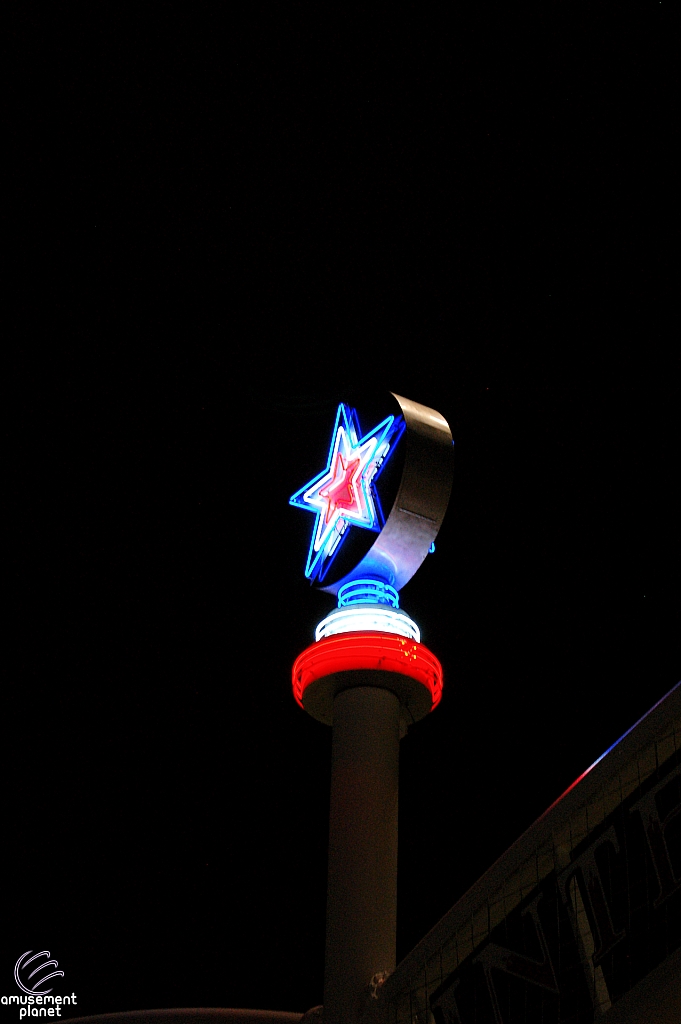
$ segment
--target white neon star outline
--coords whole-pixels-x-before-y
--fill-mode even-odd
[[[309,577],[315,575],[335,552],[348,526],[355,525],[365,529],[377,530],[378,518],[371,483],[390,449],[395,417],[390,415],[364,437],[358,440],[354,413],[341,403],[338,409],[326,469],[291,498],[291,504],[317,513],[305,574]]]

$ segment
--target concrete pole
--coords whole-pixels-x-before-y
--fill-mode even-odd
[[[333,701],[333,724],[324,1006],[324,1024],[355,1024],[363,1006],[368,983],[376,972],[394,970],[396,959],[397,823],[398,807],[398,772],[400,729],[400,708],[398,698],[388,690],[370,686],[360,686],[340,692]]]

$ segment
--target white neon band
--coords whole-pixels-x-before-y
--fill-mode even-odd
[[[395,634],[420,642],[420,631],[418,626],[405,612],[391,608],[385,605],[356,605],[335,610],[318,624],[315,633],[315,641],[331,636],[349,632],[366,631],[377,631]]]

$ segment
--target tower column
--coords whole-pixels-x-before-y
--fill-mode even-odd
[[[400,731],[400,702],[393,692],[369,684],[370,673],[365,674],[367,685],[361,685],[363,672],[356,672],[358,685],[338,692],[333,701],[333,725],[324,1002],[324,1024],[354,1024],[359,1018],[369,980],[379,971],[394,971],[396,956],[396,922],[398,775]]]
[[[337,597],[338,607],[317,625],[314,644],[297,656],[292,675],[294,698],[312,717],[333,727],[324,1014],[325,1024],[359,1024],[368,985],[376,974],[394,970],[396,955],[397,812],[399,744],[402,720],[411,724],[421,720],[438,705],[442,692],[442,668],[437,658],[420,642],[420,628],[399,606],[399,594],[432,550],[450,498],[453,464],[452,435],[446,420],[435,410],[394,394],[385,409],[393,408],[369,433],[361,432],[357,411],[343,402],[339,404],[325,468],[291,496],[290,503],[315,515],[305,574],[320,589]],[[373,533],[359,543],[361,530]]]

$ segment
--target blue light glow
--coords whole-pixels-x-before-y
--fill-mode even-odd
[[[305,573],[312,580],[323,580],[351,525],[379,533],[385,522],[375,487],[375,482],[405,428],[403,417],[388,416],[371,431],[362,436],[356,411],[342,403],[338,407],[326,468],[291,497],[290,504],[314,513],[315,519]]]
[[[345,584],[338,590],[338,608],[349,605],[362,604],[387,604],[399,609],[399,595],[395,588],[381,581],[372,579],[358,579]]]

